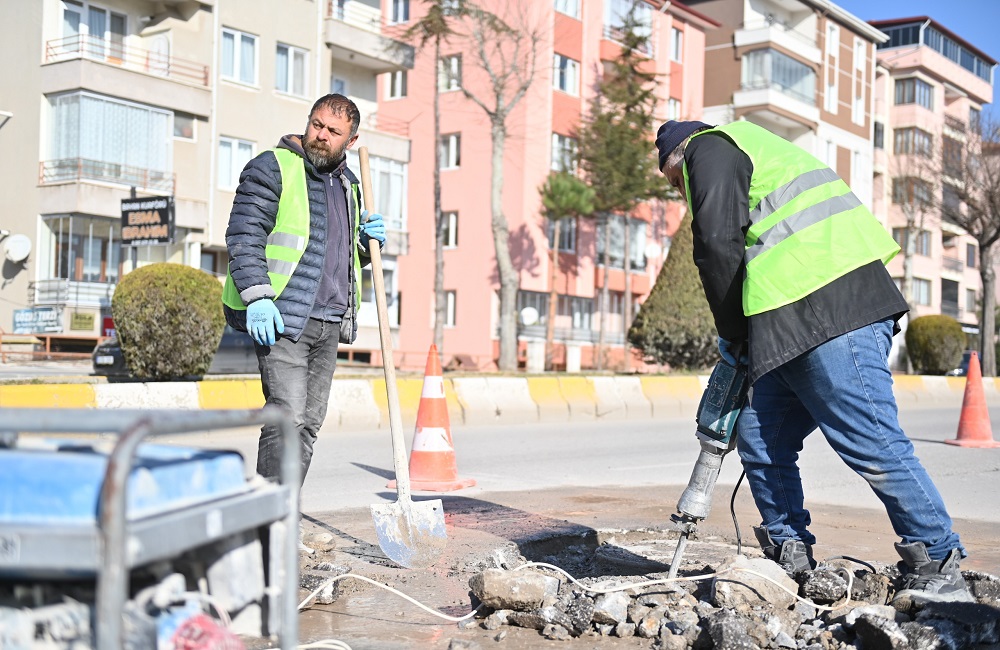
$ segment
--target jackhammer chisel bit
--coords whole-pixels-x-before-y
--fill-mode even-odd
[[[696,435],[700,441],[701,450],[687,486],[677,503],[677,513],[670,517],[675,528],[680,533],[674,555],[669,568],[668,577],[676,577],[689,536],[695,532],[698,523],[704,520],[709,515],[715,485],[720,473],[724,456],[734,448],[736,442],[735,431],[736,422],[747,397],[748,387],[746,367],[742,365],[732,366],[721,360],[713,370],[697,411],[696,418],[697,428]]]

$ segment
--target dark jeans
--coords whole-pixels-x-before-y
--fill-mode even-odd
[[[812,517],[804,504],[804,494],[797,461],[806,437],[818,428],[841,459],[867,482],[884,505],[893,528],[903,543],[923,542],[931,558],[941,560],[955,547],[966,555],[939,492],[914,453],[914,447],[900,427],[888,361],[892,340],[893,320],[885,320],[845,333],[770,371],[754,383],[749,405],[743,410],[738,421],[738,448],[755,501],[771,538],[778,544],[792,538],[815,545],[816,539],[808,530]]]
[[[267,403],[284,407],[293,415],[294,424],[299,434],[303,482],[309,468],[317,435],[326,415],[333,376],[336,366],[340,327],[339,323],[310,319],[297,343],[285,338],[279,338],[272,347],[255,345],[261,377],[262,389]],[[281,468],[282,438],[276,426],[263,426],[258,446],[257,473],[267,478],[280,478]]]

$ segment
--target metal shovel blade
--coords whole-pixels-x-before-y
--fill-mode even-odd
[[[432,565],[444,550],[447,540],[442,502],[440,499],[416,502],[405,499],[387,504],[372,504],[370,507],[379,544],[384,553],[393,561],[406,568],[423,568]]]

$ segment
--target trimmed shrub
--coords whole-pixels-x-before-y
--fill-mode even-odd
[[[161,263],[141,267],[124,276],[112,296],[112,311],[116,332],[127,367],[135,377],[145,380],[168,380],[202,375],[208,370],[226,324],[221,302],[222,286],[218,280],[204,271],[179,264]]]
[[[908,354],[915,371],[921,374],[942,375],[959,365],[966,343],[966,336],[957,320],[945,315],[927,315],[910,320],[905,335],[905,340]]]
[[[713,316],[704,293],[699,274],[693,260],[693,236],[688,218],[684,218],[674,236],[666,261],[649,296],[642,305],[628,333],[628,341],[643,353],[647,360],[660,364],[669,364],[672,369],[701,369],[709,367],[718,361],[717,335]]]

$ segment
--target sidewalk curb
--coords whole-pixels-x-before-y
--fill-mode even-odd
[[[535,377],[482,376],[445,378],[445,387],[451,426],[461,426],[594,421],[616,421],[694,417],[707,376],[613,376],[561,375]],[[187,382],[117,383],[0,384],[0,407],[73,408],[245,409],[262,407],[264,399],[259,379],[226,379]],[[365,430],[388,429],[389,423],[384,378],[335,378],[323,430]],[[894,392],[901,407],[962,407],[965,387],[964,377],[915,376],[899,375],[894,377]],[[402,423],[406,428],[414,427],[423,381],[417,378],[397,379]],[[983,378],[983,387],[988,406],[1000,406],[1000,378]]]

